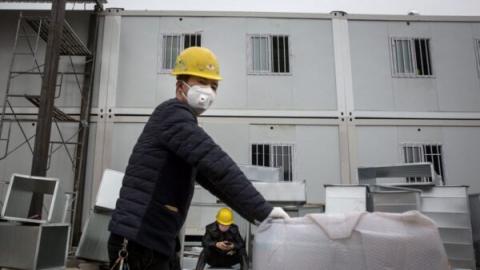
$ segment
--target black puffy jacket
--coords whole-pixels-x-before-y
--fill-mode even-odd
[[[202,244],[203,248],[208,249],[212,249],[210,250],[217,252],[215,254],[219,253],[220,254],[224,253],[225,254],[227,253],[216,248],[216,243],[219,242],[226,241],[231,242],[234,246],[234,250],[237,253],[245,252],[245,242],[241,236],[237,225],[231,224],[228,230],[224,232],[220,230],[216,222],[214,222],[208,225],[207,225],[205,229],[205,233],[202,239]]]
[[[203,129],[198,126],[196,117],[188,105],[181,102],[176,99],[171,99],[159,105],[152,114],[137,142],[130,157],[121,189],[119,198],[108,229],[114,233],[167,256],[171,256],[174,252],[175,238],[184,222],[189,208],[194,188],[194,180],[231,207],[250,222],[263,221],[273,209],[256,190],[234,162],[211,138]]]

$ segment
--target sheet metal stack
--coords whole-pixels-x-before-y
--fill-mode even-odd
[[[93,209],[90,210],[90,214],[82,232],[82,233],[76,253],[76,257],[93,261],[106,263],[109,261],[108,257],[107,246],[109,234],[108,227],[112,212],[115,208],[116,201],[119,195],[124,173],[108,169],[107,168],[104,172]]]
[[[468,197],[468,186],[441,186],[441,182],[430,163],[418,163],[416,164],[406,164],[372,167],[363,167],[358,169],[359,185],[333,186],[326,186],[326,206],[327,212],[346,213],[363,209],[370,211],[400,213],[411,210],[418,210],[433,220],[437,226],[450,263],[453,269],[476,269]],[[410,182],[406,179],[423,179],[428,180]],[[357,192],[345,192],[353,189],[360,190]]]
[[[70,225],[65,222],[65,195],[61,187],[59,179],[43,177],[36,177],[27,175],[13,174],[9,183],[1,214],[0,231],[0,267],[22,269],[60,269],[65,268],[68,251]],[[31,216],[31,205],[34,194],[41,194],[43,199],[42,212]]]

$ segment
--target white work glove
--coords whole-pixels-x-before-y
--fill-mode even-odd
[[[269,218],[278,219],[288,219],[290,218],[288,214],[280,207],[273,207],[273,208],[268,217]]]

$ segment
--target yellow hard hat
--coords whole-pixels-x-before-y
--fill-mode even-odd
[[[226,226],[230,225],[234,222],[233,217],[233,213],[231,209],[229,208],[221,208],[218,212],[216,216],[216,220],[219,224],[226,225]]]
[[[215,80],[221,80],[219,68],[219,64],[217,60],[215,55],[209,49],[202,47],[190,47],[182,51],[178,56],[177,55],[175,66],[171,73],[173,75],[192,75],[204,78]]]

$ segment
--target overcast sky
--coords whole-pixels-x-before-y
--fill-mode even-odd
[[[328,13],[333,10],[342,10],[352,14],[406,14],[413,9],[423,15],[459,15],[480,16],[480,0],[207,0],[128,0],[109,0],[105,7],[121,7],[127,10],[191,10],[214,11],[251,11],[274,12],[287,12]],[[23,8],[44,9],[50,6],[47,4],[28,4],[0,3],[0,9],[15,9],[19,7]],[[74,9],[83,9],[84,4],[76,4]],[[68,9],[72,9],[72,5],[68,5]]]

